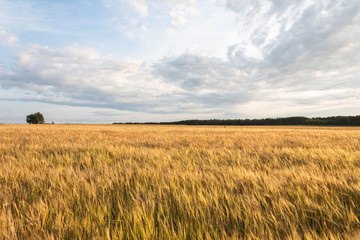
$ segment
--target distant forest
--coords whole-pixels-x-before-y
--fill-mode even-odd
[[[255,119],[231,119],[223,120],[219,119],[201,120],[186,120],[170,122],[152,122],[138,123],[134,122],[118,123],[113,124],[144,124],[167,125],[206,125],[235,126],[253,126],[260,125],[258,126],[269,125],[303,125],[326,126],[360,126],[360,115],[356,116],[341,116],[321,117],[317,117],[309,118],[300,116],[298,117],[273,118]]]

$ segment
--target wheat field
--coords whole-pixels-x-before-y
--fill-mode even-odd
[[[360,128],[278,127],[236,127],[117,125],[0,125],[0,239],[360,239]]]

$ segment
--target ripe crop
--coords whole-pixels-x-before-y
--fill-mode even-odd
[[[0,239],[355,239],[360,236],[360,128],[278,127],[220,127],[125,125],[0,125]]]

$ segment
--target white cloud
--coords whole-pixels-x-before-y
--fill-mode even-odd
[[[111,10],[116,9],[118,15],[123,19],[130,22],[134,22],[134,18],[139,23],[131,25],[139,25],[144,26],[153,22],[157,22],[154,20],[154,16],[162,16],[163,20],[167,21],[168,28],[167,28],[166,32],[172,34],[180,27],[186,24],[189,17],[196,16],[197,12],[196,8],[197,0],[154,0],[150,1],[140,0],[103,0],[106,7]],[[124,12],[124,2],[134,10],[140,17]],[[131,38],[135,40],[135,33],[131,31]],[[121,30],[127,27],[121,24]],[[162,15],[167,15],[167,17],[163,17]],[[154,26],[152,27],[156,28],[159,26]],[[149,17],[150,19],[146,18]]]
[[[127,12],[125,11],[126,5],[128,6],[139,15],[142,17],[146,17],[148,14],[148,4],[146,0],[102,0],[103,3],[105,7],[111,10],[116,10],[119,14],[123,14]]]
[[[0,41],[2,45],[7,46],[15,46],[18,42],[18,38],[15,36],[11,34],[4,30],[0,30]]]
[[[117,109],[149,112],[164,111],[168,111],[167,106],[162,104],[166,98],[180,90],[176,87],[168,84],[152,74],[149,68],[143,63],[133,60],[119,60],[110,56],[104,56],[99,54],[96,50],[89,48],[77,46],[70,46],[59,50],[55,50],[37,45],[25,45],[16,50],[15,58],[16,64],[11,73],[3,73],[0,79],[0,85],[4,88],[20,88],[32,93],[23,100],[30,100],[69,105],[80,106],[105,107]],[[169,106],[174,103],[168,102]]]
[[[170,15],[172,19],[170,28],[166,32],[171,35],[174,34],[177,28],[187,23],[187,19],[189,16],[193,16],[197,14],[197,11],[195,7],[197,0],[164,0],[164,1],[170,8],[170,10],[169,15]]]
[[[145,0],[127,0],[128,3],[140,16],[145,17],[148,15],[148,8],[147,4]]]

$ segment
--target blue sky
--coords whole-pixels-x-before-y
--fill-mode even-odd
[[[26,114],[41,111],[48,122],[105,123],[128,121],[167,121],[198,118],[252,118],[294,116],[360,115],[360,1],[356,0],[186,0],[86,0],[79,1],[30,0],[0,0],[0,123],[24,123]]]

